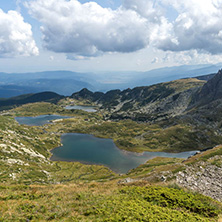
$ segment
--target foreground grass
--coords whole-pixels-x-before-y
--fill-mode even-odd
[[[221,212],[221,204],[207,197],[197,194],[186,192],[180,189],[154,186],[140,186],[136,185],[128,186],[118,186],[116,181],[106,183],[97,183],[81,184],[61,185],[39,186],[35,185],[29,186],[14,185],[9,187],[4,185],[0,186],[0,221],[152,221],[217,221],[218,216]]]

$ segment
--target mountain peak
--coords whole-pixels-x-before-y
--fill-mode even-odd
[[[199,99],[202,101],[206,102],[215,100],[220,99],[222,98],[222,69],[220,69],[216,75],[206,83],[204,85],[199,93],[198,98]]]

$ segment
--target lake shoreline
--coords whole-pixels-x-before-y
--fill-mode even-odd
[[[196,154],[197,150],[193,151],[183,152],[177,153],[155,152],[149,152],[145,151],[142,153],[132,152],[121,149],[117,147],[112,139],[99,138],[91,134],[73,133],[65,133],[61,135],[61,146],[56,147],[50,151],[51,155],[50,160],[53,161],[77,162],[88,165],[97,165],[104,166],[108,168],[115,173],[124,174],[128,173],[131,170],[141,165],[146,163],[147,161],[156,157],[176,158],[185,159]],[[85,146],[77,149],[73,149],[76,145],[72,144],[76,142],[71,140],[72,142],[69,141],[72,145],[72,151],[68,155],[68,157],[64,157],[65,153],[70,151],[68,147],[67,148],[67,143],[66,139],[69,140],[73,137],[77,141],[79,136],[85,138],[84,142],[87,143],[87,138],[93,141],[99,141],[104,143],[107,142],[112,143],[112,149],[115,154],[116,162],[113,166],[112,160],[108,160],[114,153],[106,154],[106,148],[100,149],[99,152],[95,146],[92,155],[96,155],[98,151],[99,155],[105,151],[105,155],[102,160],[92,159],[95,157],[87,157],[88,152],[92,152],[92,150],[84,151],[82,154],[79,150],[85,150],[89,149]],[[118,170],[118,166],[121,168],[122,163],[124,168]],[[119,157],[119,162],[117,161]],[[101,161],[103,162],[96,162]],[[74,155],[74,157],[71,156]]]

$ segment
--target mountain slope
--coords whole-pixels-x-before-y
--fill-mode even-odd
[[[203,103],[211,102],[222,98],[222,70],[219,70],[218,73],[205,84],[204,85],[199,93],[197,94],[196,99],[198,102]]]
[[[65,97],[53,92],[40,92],[42,93],[31,94],[27,94],[7,99],[0,99],[0,110],[7,109],[11,108],[11,107],[20,105],[29,103],[42,102],[48,102],[55,103]]]
[[[196,93],[197,90],[204,85],[205,81],[194,79],[183,79],[144,87],[138,87],[131,89],[127,89],[122,91],[118,90],[112,90],[105,93],[101,93],[97,92],[93,93],[86,89],[84,89],[79,92],[72,94],[71,98],[77,99],[88,100],[98,104],[100,107],[111,114],[111,118],[118,118],[116,119],[129,118],[139,120],[148,121],[166,118],[178,115],[184,112],[188,108],[192,95]]]

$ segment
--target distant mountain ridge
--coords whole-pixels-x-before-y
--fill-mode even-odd
[[[16,96],[28,93],[36,93],[46,91],[52,91],[64,95],[70,95],[74,91],[78,91],[85,87],[90,88],[88,89],[94,90],[93,86],[89,82],[93,83],[93,79],[87,74],[68,71],[45,71],[47,72],[31,73],[13,73],[15,74],[0,73],[0,98],[9,98],[13,96]]]
[[[117,119],[131,119],[141,121],[154,121],[168,119],[177,116],[183,115],[191,110],[196,106],[201,107],[207,103],[211,104],[215,100],[222,98],[222,72],[221,70],[215,75],[210,75],[193,78],[182,79],[153,85],[150,86],[136,87],[132,89],[129,88],[124,90],[111,90],[105,93],[101,92],[93,92],[85,88],[71,95],[70,98],[78,100],[85,100],[91,103],[97,104],[102,110],[108,113],[106,118]],[[59,95],[55,93],[43,92],[45,93],[29,94],[8,99],[0,99],[0,105],[1,109],[5,109],[8,106],[19,105],[27,103],[38,102],[43,101],[56,102],[65,97]],[[199,79],[209,79],[207,82]],[[196,112],[194,116],[198,116]]]
[[[68,71],[48,71],[32,73],[0,73],[0,98],[11,98],[9,97],[30,93],[34,93],[46,91],[52,91],[67,96],[79,91],[83,88],[87,88],[92,91],[99,91],[106,92],[110,90],[117,89],[123,90],[127,88],[133,88],[139,86],[147,86],[158,83],[170,81],[182,78],[187,78],[216,72],[221,67],[220,63],[215,65],[208,65],[182,66],[168,67],[142,72],[127,71],[95,73],[84,73]]]

